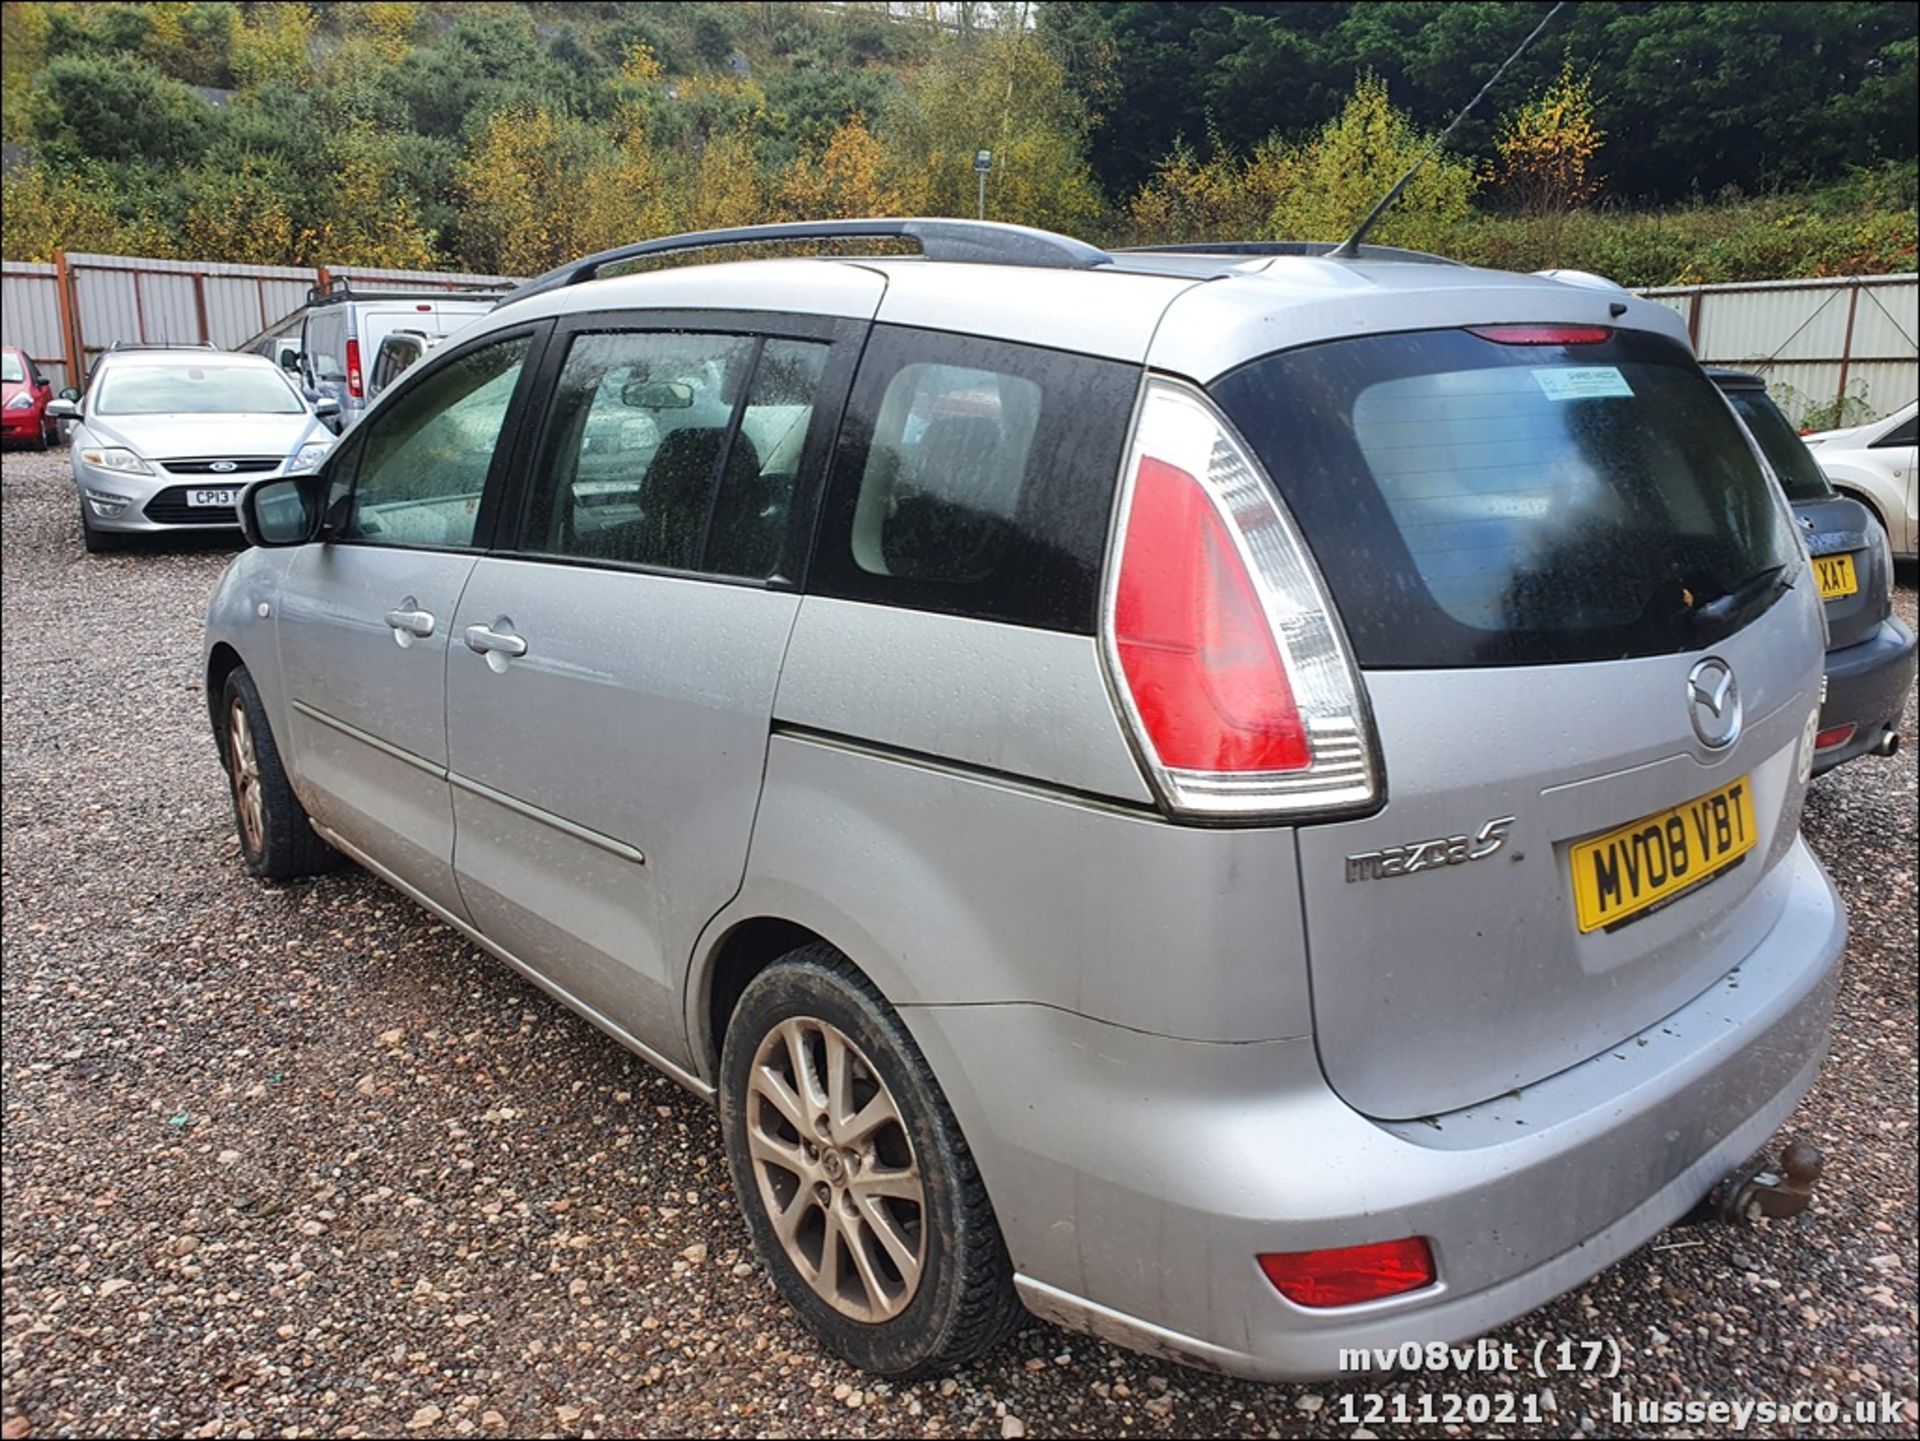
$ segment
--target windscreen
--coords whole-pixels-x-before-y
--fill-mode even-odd
[[[298,396],[276,372],[256,366],[186,365],[127,367],[108,371],[102,378],[93,411],[103,417],[151,414],[299,414],[304,408]]]
[[[23,364],[19,356],[10,352],[0,353],[0,381],[18,383],[26,380]]]
[[[1692,650],[1712,644],[1766,608],[1792,579],[1798,554],[1781,506],[1725,401],[1681,345],[1639,332],[1612,332],[1601,344],[1510,344],[1457,330],[1374,336],[1280,352],[1245,365],[1213,384],[1213,393],[1252,445],[1298,520],[1327,580],[1361,665],[1385,668],[1441,668],[1600,660]]]
[[[1813,455],[1767,393],[1760,389],[1738,389],[1727,391],[1728,399],[1752,435],[1790,500],[1795,501],[1826,499],[1834,495],[1831,487]]]

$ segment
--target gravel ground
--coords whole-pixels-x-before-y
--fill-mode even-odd
[[[1371,1388],[1391,1407],[1512,1391],[1548,1408],[1541,1427],[1475,1425],[1473,1432],[1722,1434],[1728,1426],[1616,1422],[1611,1403],[1896,1398],[1892,1425],[1752,1425],[1753,1434],[1913,1435],[1916,1415],[1916,772],[1914,754],[1853,765],[1817,787],[1805,825],[1848,899],[1854,927],[1830,1066],[1790,1126],[1828,1151],[1830,1178],[1806,1223],[1669,1233],[1582,1288],[1496,1335],[1530,1357],[1543,1338],[1617,1342],[1617,1379],[1501,1372],[1303,1387],[1260,1387],[1189,1372],[1035,1323],[1001,1352],[945,1381],[892,1387],[824,1359],[788,1315],[747,1253],[709,1110],[371,878],[356,871],[277,888],[244,877],[196,680],[201,614],[228,550],[178,545],[105,559],[83,556],[63,454],[4,459],[4,1325],[4,1435],[625,1434],[1028,1436],[1400,1435],[1440,1430],[1348,1411]],[[1898,604],[1913,621],[1916,590],[1907,571]]]

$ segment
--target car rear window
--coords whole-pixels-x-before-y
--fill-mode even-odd
[[[1756,388],[1728,390],[1728,399],[1752,435],[1790,500],[1801,501],[1830,498],[1833,491],[1812,453],[1765,391]]]
[[[1682,347],[1659,337],[1624,330],[1595,345],[1507,344],[1459,330],[1366,337],[1275,354],[1241,367],[1211,387],[1291,506],[1328,581],[1361,665],[1383,668],[1443,668],[1600,660],[1692,650],[1714,643],[1766,607],[1793,576],[1797,553],[1780,504],[1724,400]]]

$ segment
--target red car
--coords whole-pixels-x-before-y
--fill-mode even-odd
[[[0,401],[0,436],[8,443],[24,441],[43,451],[59,438],[58,421],[46,415],[46,408],[54,393],[49,380],[40,372],[32,359],[19,346],[0,347],[0,380],[4,380],[4,399]]]

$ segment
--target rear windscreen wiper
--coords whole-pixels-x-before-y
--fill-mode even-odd
[[[1762,606],[1793,585],[1785,563],[1761,570],[1716,599],[1700,606],[1690,613],[1695,623],[1733,623],[1757,605]]]

